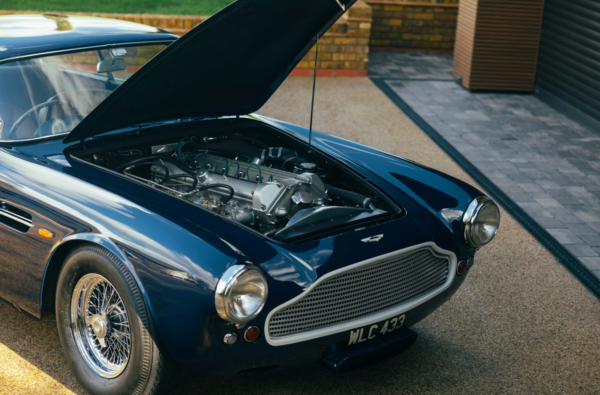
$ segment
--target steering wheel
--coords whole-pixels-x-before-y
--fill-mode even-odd
[[[11,140],[17,130],[21,125],[27,118],[29,116],[34,112],[43,108],[52,107],[56,105],[69,106],[71,109],[76,110],[75,105],[69,101],[57,100],[50,100],[35,106],[29,110],[24,113],[20,118],[16,120],[12,127],[5,136],[2,137],[2,139],[7,140]]]

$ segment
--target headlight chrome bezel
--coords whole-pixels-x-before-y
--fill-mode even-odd
[[[485,196],[480,196],[473,200],[468,206],[463,216],[464,230],[464,238],[468,245],[474,248],[478,249],[488,244],[495,238],[500,224],[500,210],[496,203],[491,199]],[[478,242],[472,235],[473,227],[479,213],[485,208],[492,205],[498,210],[498,225],[494,234],[487,242],[483,243]]]
[[[265,305],[268,295],[268,287],[266,279],[263,273],[257,268],[249,264],[244,265],[243,264],[234,265],[227,269],[218,282],[215,293],[215,305],[217,312],[221,318],[236,325],[241,326],[249,322],[257,316],[261,312]],[[242,319],[232,314],[229,308],[229,298],[233,289],[237,282],[241,277],[250,272],[256,274],[261,278],[265,286],[265,291],[261,306],[251,315]]]

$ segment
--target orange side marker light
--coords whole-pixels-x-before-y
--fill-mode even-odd
[[[50,238],[54,237],[54,233],[45,229],[39,229],[38,234],[39,232],[39,235],[46,238]]]

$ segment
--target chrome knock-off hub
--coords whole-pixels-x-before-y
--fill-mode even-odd
[[[105,278],[97,274],[87,274],[80,279],[76,285],[73,293],[71,307],[71,326],[74,339],[81,355],[89,367],[102,377],[109,378],[117,377],[125,370],[131,354],[132,340],[128,314],[124,303],[116,288]]]
[[[86,317],[85,322],[90,325],[99,342],[101,347],[104,348],[106,347],[106,343],[105,338],[109,330],[110,322],[104,312],[100,315],[96,314],[90,317]]]

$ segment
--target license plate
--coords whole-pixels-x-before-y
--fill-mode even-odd
[[[393,332],[397,330],[403,326],[405,319],[405,313],[382,322],[351,331],[350,334],[348,345],[358,344]]]

